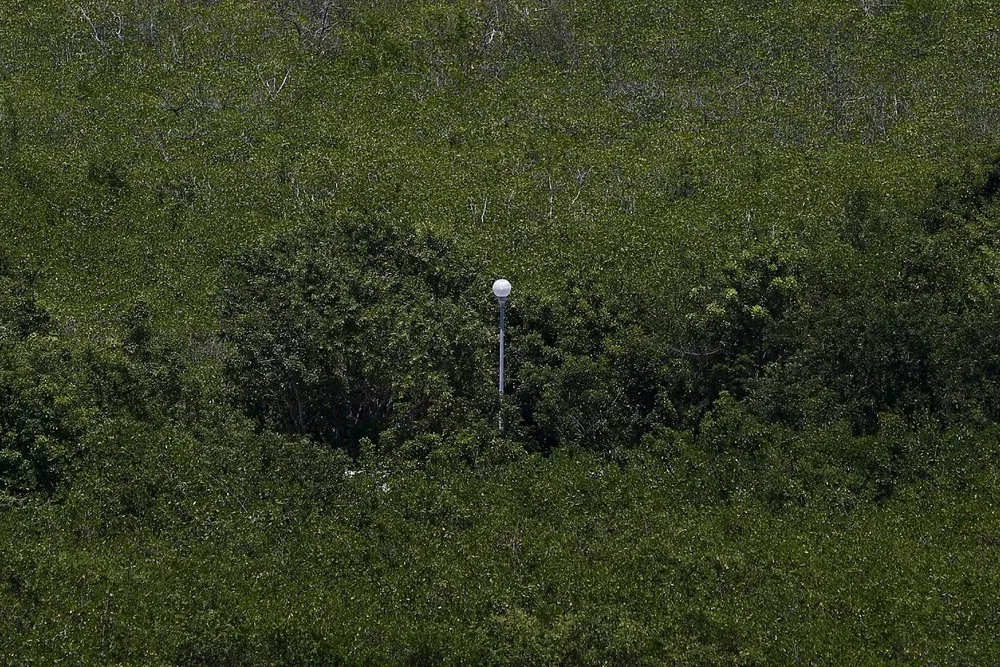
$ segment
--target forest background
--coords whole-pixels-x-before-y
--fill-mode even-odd
[[[0,38],[0,653],[6,662],[226,664],[448,663],[551,664],[997,663],[1000,398],[1000,6],[985,0],[574,1],[570,0],[241,0],[201,2],[1,0]],[[495,396],[496,304],[488,288],[498,275],[510,279],[507,399]]]

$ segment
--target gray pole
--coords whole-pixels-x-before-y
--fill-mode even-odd
[[[499,298],[500,308],[499,323],[500,327],[499,350],[499,392],[501,399],[499,418],[499,429],[502,433],[504,428],[503,419],[504,374],[505,331],[505,307],[506,297]]]
[[[499,392],[502,397],[504,394],[504,362],[505,340],[505,306],[506,298],[499,298],[500,306],[499,324],[500,328],[499,361]]]

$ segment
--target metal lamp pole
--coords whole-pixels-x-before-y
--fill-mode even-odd
[[[511,291],[511,285],[506,279],[498,279],[493,283],[492,290],[499,303],[499,325],[500,329],[499,344],[499,393],[501,397],[501,408],[499,418],[499,429],[503,432],[502,398],[504,394],[504,363],[505,341],[505,305]]]

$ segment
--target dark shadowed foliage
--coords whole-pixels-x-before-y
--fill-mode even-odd
[[[385,220],[349,216],[334,220],[310,223],[281,234],[258,248],[244,253],[230,263],[224,296],[223,336],[231,351],[228,366],[240,403],[264,425],[283,431],[304,434],[356,454],[362,438],[381,439],[386,446],[403,444],[424,433],[463,438],[483,427],[485,418],[496,406],[491,382],[493,333],[484,318],[486,283],[437,234]]]

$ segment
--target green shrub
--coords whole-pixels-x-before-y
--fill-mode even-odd
[[[190,385],[197,386],[191,366],[177,351],[153,343],[151,331],[141,334],[142,325],[133,321],[122,345],[115,339],[82,336],[71,321],[61,327],[37,299],[34,288],[38,275],[0,259],[0,492],[10,498],[52,498],[60,492],[71,472],[80,463],[88,438],[107,420],[126,416],[138,428],[145,422],[161,421],[168,417],[184,417],[186,423],[193,423],[212,400],[204,394],[191,395]],[[128,320],[142,319],[133,313]]]
[[[686,362],[690,386],[687,396],[691,418],[687,425],[695,426],[704,412],[724,391],[741,400],[755,392],[758,382],[773,368],[782,364],[799,345],[804,332],[799,328],[805,288],[801,257],[772,243],[743,250],[716,274],[710,275],[704,284],[693,289],[689,295],[677,349]]]
[[[851,420],[855,434],[874,434],[879,428],[878,414],[894,413],[916,423],[930,416],[946,424],[971,423],[995,423],[999,417],[1000,387],[996,380],[1000,364],[1000,345],[991,333],[998,327],[997,306],[1000,301],[1000,219],[996,184],[1000,178],[1000,166],[990,161],[965,178],[964,186],[938,187],[907,239],[891,250],[859,257],[857,284],[825,288],[820,284],[810,284],[812,310],[800,319],[795,350],[783,368],[770,379],[782,385],[812,386],[801,395],[819,396],[819,392],[833,393],[839,414]]]
[[[569,272],[565,283],[548,294],[522,294],[509,308],[509,389],[518,420],[511,427],[534,448],[545,453],[559,446],[572,445],[609,454],[630,446],[656,425],[674,425],[677,417],[674,402],[681,392],[682,370],[656,336],[645,313],[624,300],[616,297],[599,283],[576,272]]]
[[[0,343],[0,493],[20,497],[38,494],[49,496],[55,493],[76,450],[77,442],[89,418],[78,389],[67,378],[66,349],[53,338],[33,336],[16,346],[9,343]]]
[[[55,493],[85,419],[77,388],[64,380],[67,351],[51,334],[52,322],[46,310],[37,303],[34,288],[35,277],[0,255],[0,498],[15,498],[38,494],[45,496]]]
[[[37,288],[38,274],[15,262],[0,250],[0,344],[24,339],[33,334],[44,334],[52,330],[52,320],[45,308],[37,302]]]
[[[493,392],[491,344],[495,336],[481,315],[489,304],[487,283],[438,235],[381,219],[346,216],[335,221],[304,224],[240,255],[230,263],[223,293],[223,338],[228,350],[228,370],[239,404],[263,425],[284,432],[304,434],[357,455],[362,439],[377,440],[385,450],[398,448],[422,434],[437,433],[453,439],[485,429],[488,415],[497,408]]]
[[[847,202],[848,216],[864,216],[872,234],[866,243],[820,257],[766,243],[740,252],[736,258],[691,293],[679,349],[688,361],[688,425],[693,427],[722,392],[727,392],[761,419],[799,430],[847,421],[855,435],[873,435],[879,432],[882,415],[898,415],[912,425],[934,420],[947,427],[962,423],[992,424],[1000,417],[1000,342],[989,333],[998,327],[997,305],[1000,300],[1000,202],[997,198],[1000,166],[988,161],[960,182],[940,186],[930,194],[923,214],[902,223],[908,230],[899,241],[889,244],[888,220],[878,220],[873,208],[854,197]]]

